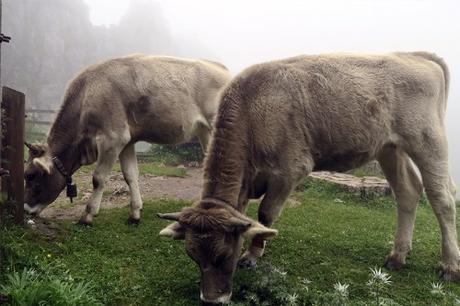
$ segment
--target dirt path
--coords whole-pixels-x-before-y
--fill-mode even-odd
[[[194,201],[198,199],[200,195],[203,179],[203,168],[186,168],[187,172],[186,178],[175,177],[157,176],[150,174],[141,175],[139,181],[142,197],[144,200],[161,199],[177,199]],[[40,216],[46,219],[65,219],[78,220],[85,208],[87,201],[92,193],[91,173],[77,173],[74,177],[79,189],[79,196],[72,205],[65,196],[65,191],[61,194],[57,200],[42,212]],[[385,180],[374,177],[368,177],[358,178],[352,175],[327,172],[316,172],[311,174],[312,179],[325,180],[346,188],[346,190],[360,194],[366,193],[383,195],[387,195],[391,192],[388,184]],[[104,193],[101,205],[101,210],[122,207],[129,205],[130,199],[128,186],[125,182],[121,173],[115,172],[109,179]],[[287,206],[295,206],[300,204],[295,198],[291,197]]]
[[[182,178],[178,177],[155,176],[150,174],[142,175],[139,180],[141,194],[143,199],[155,199],[166,198],[188,200],[192,201],[198,199],[200,194],[203,180],[202,177],[203,172],[202,168],[187,168],[187,176]],[[86,203],[92,192],[90,173],[79,173],[73,177],[78,186],[79,192],[79,197],[71,205],[65,195],[65,190],[56,201],[45,209],[39,216],[49,219],[65,219],[78,220],[85,208]],[[108,180],[104,193],[101,205],[101,209],[107,209],[126,206],[129,205],[130,200],[128,187],[120,173],[114,173]]]

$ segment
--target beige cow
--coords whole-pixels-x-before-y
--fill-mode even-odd
[[[374,159],[378,160],[394,192],[398,206],[398,219],[393,249],[387,259],[387,267],[397,269],[403,266],[411,246],[416,208],[424,187],[440,225],[442,236],[442,277],[448,280],[459,278],[460,274],[456,227],[455,188],[449,172],[448,151],[444,123],[449,77],[445,62],[435,55],[423,52],[377,55],[336,54],[315,56],[301,56],[252,66],[237,76],[223,92],[215,125],[214,137],[207,154],[203,192],[201,201],[179,213],[165,214],[160,217],[177,221],[164,229],[160,234],[177,238],[185,237],[187,253],[199,264],[202,275],[201,286],[201,299],[208,302],[224,302],[229,300],[232,292],[232,279],[242,247],[242,237],[252,239],[252,244],[239,260],[242,265],[253,265],[263,253],[266,239],[276,235],[276,231],[269,228],[278,216],[288,196],[301,179],[314,170],[342,171],[354,168]],[[259,210],[259,223],[244,215],[248,198],[257,197],[264,195]],[[411,163],[411,159],[421,172],[423,186]]]
[[[217,111],[217,94],[230,79],[230,74],[222,64],[201,60],[192,60],[167,57],[138,55],[108,60],[89,67],[79,74],[70,84],[65,94],[64,101],[50,132],[46,144],[29,146],[30,156],[25,172],[26,185],[25,208],[29,213],[38,213],[47,205],[53,202],[66,185],[66,181],[81,166],[96,163],[93,179],[94,190],[80,222],[84,224],[91,224],[94,216],[98,213],[105,182],[115,162],[119,157],[123,174],[131,193],[131,209],[128,221],[132,223],[139,223],[142,203],[138,182],[138,169],[134,146],[137,141],[145,141],[163,144],[175,144],[189,140],[197,135],[203,148],[206,148],[211,131],[213,119]]]

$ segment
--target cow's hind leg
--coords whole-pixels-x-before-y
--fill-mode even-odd
[[[444,280],[456,280],[460,279],[460,254],[457,241],[456,218],[455,187],[450,176],[449,171],[447,141],[445,134],[438,129],[426,129],[423,134],[423,137],[414,145],[410,155],[420,170],[427,196],[438,220],[440,226],[442,237],[442,242],[441,275]]]
[[[85,211],[80,219],[79,224],[84,225],[92,225],[93,217],[98,214],[105,184],[108,176],[110,173],[115,163],[120,152],[126,143],[119,140],[104,139],[100,139],[97,141],[98,151],[98,156],[95,169],[93,173],[92,184],[93,182],[93,192],[86,207]]]
[[[386,177],[394,193],[397,204],[397,227],[394,242],[393,249],[387,258],[386,265],[389,269],[398,270],[402,268],[405,264],[406,256],[410,252],[412,245],[412,238],[417,206],[423,189],[422,184],[413,167],[407,154],[397,147],[392,145],[384,148],[378,157],[379,162]]]
[[[268,182],[267,190],[261,202],[258,213],[258,218],[259,222],[268,227],[269,227],[276,221],[282,210],[284,202],[286,201],[293,188],[293,183],[286,179],[277,177],[271,177]],[[240,258],[239,265],[242,267],[252,267],[256,265],[257,259],[263,255],[265,247],[265,241],[262,237],[256,236],[252,239],[249,247]]]
[[[200,121],[199,123],[198,121],[195,131],[195,133],[198,138],[202,148],[203,152],[205,154],[208,146],[212,131],[211,127],[205,123]]]
[[[138,165],[136,156],[135,151],[135,144],[130,144],[125,147],[119,156],[122,171],[124,178],[130,189],[131,200],[130,207],[130,213],[129,217],[127,221],[128,224],[138,224],[140,220],[140,216],[142,207],[142,201],[138,183],[139,175]]]

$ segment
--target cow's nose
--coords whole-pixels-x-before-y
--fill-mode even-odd
[[[26,203],[24,203],[24,210],[29,214],[33,216],[34,216],[38,215],[41,211],[42,210],[42,206],[40,205],[38,205],[31,207]]]
[[[200,298],[202,302],[202,305],[207,306],[207,305],[211,305],[226,304],[230,302],[232,294],[231,292],[220,295],[219,296],[210,298],[201,292],[200,293]]]

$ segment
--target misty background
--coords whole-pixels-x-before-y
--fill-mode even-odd
[[[2,44],[2,84],[25,92],[27,108],[58,109],[67,84],[80,70],[89,65],[104,59],[135,53],[143,53],[215,60],[224,63],[234,75],[249,65],[269,60],[305,54],[340,52],[379,53],[383,52],[424,50],[436,53],[445,59],[450,68],[451,80],[446,123],[449,138],[451,166],[457,186],[460,186],[460,141],[457,136],[460,132],[460,121],[456,120],[460,113],[460,3],[455,0],[331,0],[311,1],[289,0],[278,1],[260,0],[158,0],[3,0],[2,32],[13,37],[9,44]]]

